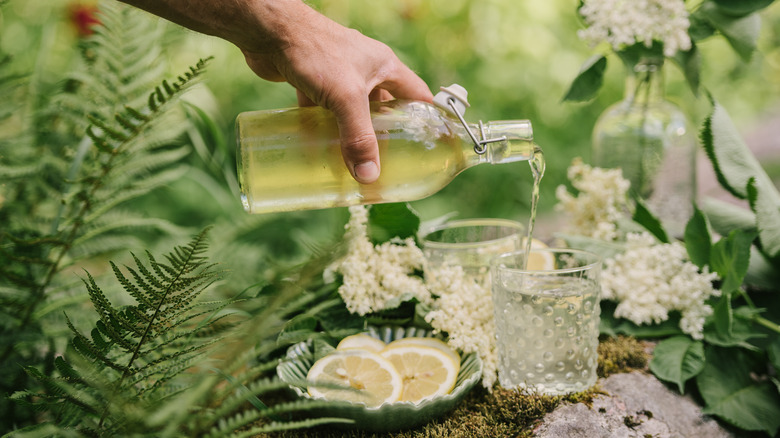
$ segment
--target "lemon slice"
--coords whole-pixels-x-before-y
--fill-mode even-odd
[[[540,251],[542,252],[532,252],[529,257],[526,268],[528,270],[551,270],[555,269],[555,261],[554,254],[551,252]],[[543,249],[549,247],[543,241],[533,238],[531,239],[531,249]],[[522,244],[524,245],[527,240],[525,237]]]
[[[396,402],[400,398],[403,388],[403,382],[400,375],[392,363],[388,360],[376,353],[361,349],[347,349],[334,351],[315,362],[307,374],[307,380],[309,384],[308,391],[311,396],[324,399],[345,401],[364,404],[368,407],[376,407],[386,403]]]
[[[393,364],[402,378],[402,393],[399,401],[407,401],[417,404],[424,400],[449,393],[455,385],[460,366],[459,361],[455,361],[446,353],[440,349],[428,346],[410,344],[397,346],[383,350],[381,354]]]
[[[429,337],[409,337],[405,338],[400,338],[387,344],[386,348],[393,348],[398,346],[411,345],[417,345],[426,346],[439,349],[444,352],[456,363],[460,364],[461,358],[459,354],[445,342],[437,338]]]
[[[381,340],[364,333],[344,337],[337,346],[337,350],[353,349],[354,348],[363,349],[377,353],[384,349],[386,344]]]

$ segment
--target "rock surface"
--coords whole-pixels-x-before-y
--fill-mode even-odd
[[[597,396],[590,408],[583,404],[564,404],[545,417],[543,422],[534,433],[535,438],[635,438],[651,437],[658,438],[731,438],[735,437],[712,418],[702,414],[701,409],[690,397],[681,395],[671,390],[653,376],[639,372],[613,375],[599,381],[600,388],[609,395]]]

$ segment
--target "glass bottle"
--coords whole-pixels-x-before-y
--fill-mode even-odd
[[[692,214],[696,191],[695,162],[696,153],[694,136],[690,131],[687,118],[678,107],[664,98],[663,67],[663,57],[644,57],[635,64],[627,76],[624,99],[606,109],[596,122],[593,133],[593,166],[605,168],[621,168],[624,177],[630,181],[633,194],[644,199],[650,209],[664,224],[668,232],[675,236],[681,236],[685,225]]]
[[[343,161],[336,122],[331,112],[318,107],[293,108],[278,110],[245,112],[238,115],[236,123],[238,148],[238,174],[244,208],[250,213],[261,213],[416,200],[429,196],[443,188],[461,171],[481,163],[506,163],[532,159],[534,148],[531,123],[527,120],[495,121],[477,125],[468,123],[439,106],[420,101],[396,100],[372,104],[372,120],[379,144],[381,171],[379,179],[371,184],[360,184],[353,179]],[[476,144],[472,135],[480,135],[485,142]]]

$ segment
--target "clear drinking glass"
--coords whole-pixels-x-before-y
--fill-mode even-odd
[[[520,250],[523,237],[524,226],[520,223],[511,220],[492,218],[479,218],[450,221],[444,224],[433,228],[421,237],[422,248],[429,264],[434,268],[448,265],[462,267],[466,275],[480,282],[489,290],[490,260],[497,255]]]
[[[491,266],[491,275],[497,342],[499,383],[506,388],[531,388],[542,394],[559,395],[586,390],[596,382],[596,376],[600,310],[599,306],[601,258],[595,254],[580,250],[547,248],[532,250],[532,257],[546,257],[553,261],[553,269],[533,271],[524,269],[526,255],[524,251],[503,254],[493,259]]]

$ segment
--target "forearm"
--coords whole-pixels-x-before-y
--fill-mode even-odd
[[[221,38],[231,42],[243,50],[257,52],[274,51],[282,49],[287,43],[291,33],[298,31],[295,27],[295,23],[305,23],[308,15],[315,12],[300,0],[119,0],[125,3],[142,9],[192,30]]]

